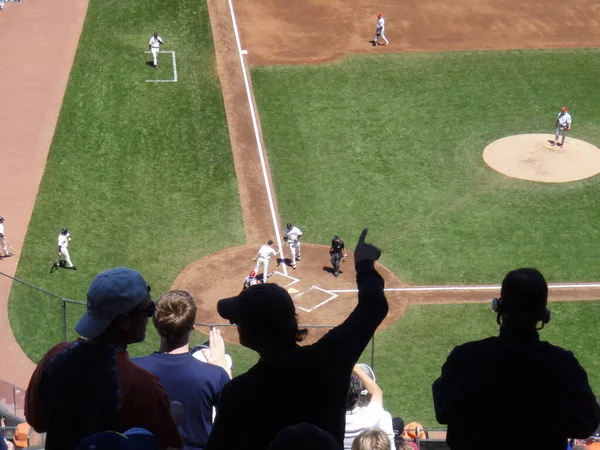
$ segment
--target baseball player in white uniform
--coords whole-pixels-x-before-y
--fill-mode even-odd
[[[555,126],[556,126],[556,130],[555,139],[552,145],[557,145],[561,148],[563,147],[566,135],[566,131],[570,131],[571,127],[572,120],[571,116],[568,112],[567,107],[563,107],[560,113],[558,114]],[[562,142],[558,143],[559,135],[562,137],[561,141]]]
[[[379,39],[380,37],[386,42],[381,45],[388,46],[389,42],[385,36],[384,32],[385,30],[385,20],[380,12],[377,16],[376,32],[375,34],[374,45],[377,46],[379,45]]]
[[[273,241],[269,240],[266,244],[261,246],[254,260],[256,262],[256,266],[254,271],[256,275],[259,271],[261,264],[263,267],[263,283],[266,283],[268,278],[268,266],[270,257],[277,254],[276,250],[272,248]]]
[[[291,264],[293,269],[296,269],[296,260],[299,261],[301,260],[301,253],[300,238],[302,234],[301,230],[297,227],[288,222],[284,234],[284,241],[288,243],[290,249],[291,257]]]
[[[162,39],[158,34],[156,31],[150,39],[149,44],[149,49],[151,50],[153,57],[153,66],[156,70],[158,67],[157,59],[160,48],[160,47],[163,43]]]
[[[6,240],[4,233],[4,218],[0,216],[0,244],[2,245],[2,249],[4,253],[3,257],[4,256],[8,257],[12,255],[12,253],[8,251]]]
[[[67,247],[72,239],[72,235],[69,233],[67,228],[63,228],[58,236],[58,252],[57,257],[55,263],[56,268],[60,267],[60,262],[63,256],[66,262],[67,266],[73,270],[78,269],[71,263],[69,252]]]

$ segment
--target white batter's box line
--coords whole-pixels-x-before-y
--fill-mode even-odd
[[[493,290],[497,290],[501,289],[501,285],[473,285],[471,286],[421,286],[413,287],[391,288],[385,288],[384,292],[412,292],[423,291],[427,292],[444,291],[470,291]],[[563,283],[549,284],[548,289],[575,289],[600,288],[600,282],[594,282],[590,283]],[[346,289],[344,290],[331,290],[330,292],[339,294],[344,293],[357,293],[358,289]]]
[[[293,277],[285,273],[279,272],[280,271],[275,271],[274,274],[278,274],[282,276],[292,280],[292,282],[287,284],[287,285],[281,287],[287,288],[301,281],[300,279]]]
[[[172,55],[173,71],[173,79],[163,80],[146,80],[146,82],[176,82],[178,81],[178,77],[176,63],[176,55],[175,51],[167,50],[160,50],[159,53],[169,53]],[[150,49],[143,52],[146,53],[151,53]]]
[[[305,312],[309,313],[318,308],[328,303],[338,297],[340,296],[332,292],[313,285],[310,288],[303,292],[294,296],[294,300],[295,299],[306,293],[307,293],[313,290],[318,290],[326,294],[330,294],[330,297],[316,305],[311,308],[305,308],[298,306],[299,309]]]

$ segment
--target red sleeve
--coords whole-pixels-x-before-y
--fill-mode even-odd
[[[42,401],[41,392],[42,382],[47,363],[51,359],[57,354],[65,350],[73,344],[69,342],[62,342],[51,348],[39,362],[31,378],[25,394],[25,403],[24,410],[26,421],[39,433],[47,431],[47,425],[45,421],[45,406]]]
[[[172,449],[183,449],[183,441],[171,413],[171,408],[169,399],[158,379],[153,375],[131,362],[126,352],[118,352],[117,357],[117,374],[121,391],[122,413],[125,428],[139,427],[146,428],[154,434],[161,450]]]

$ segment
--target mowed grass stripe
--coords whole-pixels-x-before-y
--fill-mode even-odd
[[[600,52],[595,50],[476,52],[350,56],[326,65],[255,67],[251,73],[283,221],[290,220],[302,227],[307,241],[327,244],[335,232],[353,246],[362,227],[369,226],[371,239],[383,248],[382,261],[405,282],[420,284],[498,283],[507,271],[518,266],[536,266],[552,281],[592,281],[600,278],[596,265],[600,252],[595,244],[600,210],[596,205],[600,189],[599,177],[567,184],[542,184],[508,178],[485,166],[481,153],[487,144],[504,136],[523,133],[552,133],[557,112],[566,104],[573,113],[573,137],[599,144],[600,129],[596,119],[600,114],[599,88]]]
[[[243,244],[245,236],[221,90],[215,67],[213,42],[205,3],[192,0],[163,1],[159,9],[149,0],[111,2],[91,0],[51,149],[17,272],[18,277],[68,298],[84,300],[87,286],[95,274],[110,267],[128,266],[139,270],[150,283],[155,297],[167,290],[179,272],[194,260],[226,247]],[[34,293],[28,288],[16,286],[11,293],[9,312],[13,330],[24,350],[35,361],[61,337],[60,305],[55,300]],[[152,56],[144,53],[153,31],[158,31],[164,39],[164,50],[176,50],[179,81],[175,83],[146,83],[152,77],[172,78],[171,54],[160,54],[157,72],[145,64]],[[56,237],[62,227],[68,227],[74,237],[70,247],[72,259],[78,270],[48,273],[56,252]],[[146,353],[157,348],[157,338],[149,325],[150,340],[132,351]],[[80,307],[68,307],[69,321],[72,325],[82,312]],[[69,325],[69,337],[76,336]]]

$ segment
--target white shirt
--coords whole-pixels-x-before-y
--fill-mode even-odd
[[[260,247],[259,252],[258,250],[259,257],[264,258],[268,260],[272,255],[276,255],[276,251],[270,246],[265,244]]]
[[[66,248],[68,247],[69,239],[71,236],[71,234],[69,232],[67,235],[59,234],[58,239],[58,246],[62,248]]]
[[[4,225],[2,224],[0,224],[0,235],[3,235],[4,233]]]
[[[152,48],[159,48],[159,45],[163,43],[162,40],[163,39],[159,36],[156,37],[156,39],[153,35],[150,39],[149,44]]]
[[[258,284],[258,280],[254,277],[247,276],[244,281],[244,287],[250,287],[255,285]]]
[[[562,113],[561,111],[558,115],[558,120],[560,125],[565,128],[570,128],[572,119],[570,114],[568,112]]]
[[[347,411],[345,418],[346,426],[345,424],[344,450],[350,450],[354,440],[363,430],[374,427],[379,427],[383,429],[390,438],[392,445],[392,450],[395,450],[393,429],[391,422],[391,415],[385,411],[380,403],[371,401],[367,407],[356,407],[351,411]],[[387,419],[389,415],[389,426]]]
[[[383,30],[384,28],[385,22],[383,17],[382,17],[377,20],[377,28]]]
[[[289,230],[287,228],[284,235],[287,236],[289,242],[293,242],[297,241],[300,236],[302,236],[302,233],[300,229],[294,226]]]

